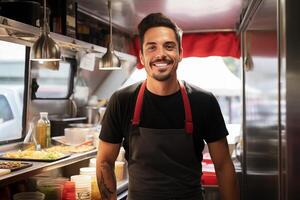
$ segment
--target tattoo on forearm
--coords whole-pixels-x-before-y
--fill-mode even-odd
[[[105,181],[104,179],[102,169],[101,171],[101,180],[100,178],[101,182],[100,187],[101,199],[105,200],[110,198],[113,193],[113,191],[109,189],[107,185],[106,186]]]
[[[103,164],[102,166],[101,164],[100,176],[100,180],[99,189],[101,197],[102,200],[110,200],[116,191],[116,180],[114,172],[113,167],[107,164]]]

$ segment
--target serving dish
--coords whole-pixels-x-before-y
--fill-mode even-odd
[[[70,154],[66,154],[59,152],[54,152],[56,151],[50,152],[48,152],[43,150],[39,151],[31,150],[26,150],[24,151],[21,150],[17,151],[12,151],[4,153],[0,155],[0,159],[10,160],[29,161],[35,161],[50,162],[59,160],[67,157],[71,155]]]
[[[0,169],[9,169],[10,171],[14,171],[26,168],[32,166],[32,163],[28,162],[18,161],[0,161]]]

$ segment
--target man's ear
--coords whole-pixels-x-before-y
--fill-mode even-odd
[[[183,49],[184,48],[180,47],[180,52],[179,57],[180,57],[179,61],[181,61],[183,57]]]
[[[142,51],[140,49],[139,54],[139,58],[142,65],[144,65],[144,60]]]

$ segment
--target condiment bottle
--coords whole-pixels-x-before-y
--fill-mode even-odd
[[[48,119],[48,113],[46,112],[40,112],[40,118],[37,123],[36,128],[36,139],[37,143],[41,145],[41,148],[46,148],[50,146],[51,139],[50,136],[50,122]]]
[[[117,182],[123,181],[124,179],[124,174],[125,162],[123,161],[115,161],[115,168],[114,170]]]

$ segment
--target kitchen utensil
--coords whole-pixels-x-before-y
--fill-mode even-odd
[[[100,117],[101,117],[99,112],[99,108],[95,106],[87,106],[86,109],[86,115],[88,124],[98,124],[100,121]]]

